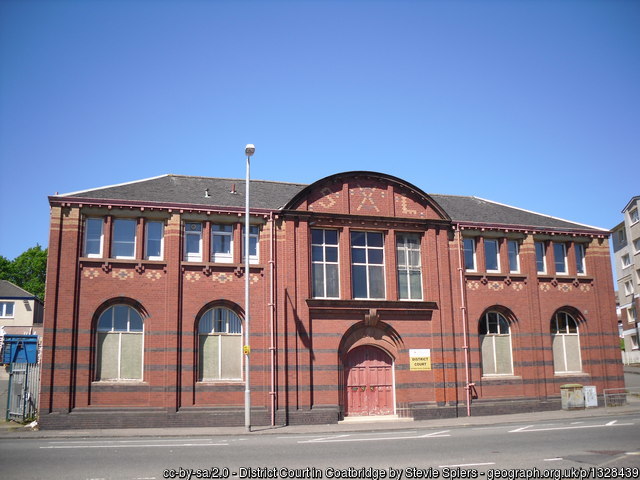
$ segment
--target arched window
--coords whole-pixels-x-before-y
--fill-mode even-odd
[[[141,315],[134,309],[127,305],[115,305],[110,307],[101,314],[97,323],[96,376],[96,380],[101,381],[142,380],[143,376],[143,321]]]
[[[553,317],[551,323],[551,327],[553,354],[554,368],[555,373],[581,372],[581,358],[578,325],[574,317],[568,313],[563,311],[559,311]]]
[[[489,311],[482,316],[479,325],[479,331],[481,347],[483,375],[513,375],[513,370],[511,338],[509,323],[505,317],[500,313],[495,311]]]
[[[199,350],[199,381],[220,380],[242,380],[242,323],[237,314],[228,308],[216,307],[205,312],[198,324]]]

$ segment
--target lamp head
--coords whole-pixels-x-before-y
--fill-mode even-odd
[[[255,146],[252,144],[247,144],[245,148],[245,153],[247,157],[251,157],[255,152]]]

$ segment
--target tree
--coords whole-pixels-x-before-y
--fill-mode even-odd
[[[43,249],[39,244],[34,247],[30,248],[17,257],[12,261],[0,256],[0,279],[8,280],[23,289],[44,300],[47,258],[47,249]]]

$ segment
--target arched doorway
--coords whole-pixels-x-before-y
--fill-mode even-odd
[[[389,415],[394,413],[394,407],[393,362],[391,356],[383,350],[371,345],[364,345],[353,349],[346,355],[345,362],[345,415],[350,416],[383,415]]]

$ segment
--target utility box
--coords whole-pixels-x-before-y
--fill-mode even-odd
[[[5,335],[2,353],[2,364],[17,363],[37,363],[38,343],[38,335]]]
[[[588,408],[598,407],[597,390],[596,386],[584,386],[583,389],[584,393],[585,407]]]
[[[583,386],[579,384],[565,384],[560,387],[561,391],[561,404],[563,410],[585,409],[585,400]]]

